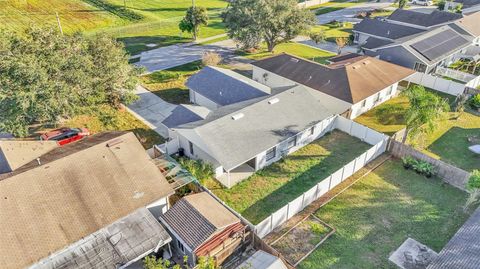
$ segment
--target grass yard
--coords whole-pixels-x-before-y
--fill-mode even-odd
[[[277,210],[296,198],[332,173],[336,171],[371,147],[358,139],[338,131],[333,131],[281,160],[259,171],[249,178],[241,182],[230,189],[221,188],[218,182],[211,180],[204,184],[226,203],[253,223],[258,223]]]
[[[475,169],[480,169],[480,158],[468,150],[469,144],[467,138],[475,135],[480,136],[480,117],[468,112],[468,110],[458,117],[458,113],[452,112],[447,113],[447,117],[437,124],[437,129],[432,133],[418,138],[414,141],[406,141],[416,148],[433,157],[454,165],[467,171]],[[404,118],[403,116],[409,105],[407,98],[400,96],[388,101],[360,116],[355,119],[355,121],[385,134],[391,135],[405,127]],[[448,99],[451,105],[454,96],[434,92]]]
[[[335,54],[309,46],[293,42],[288,43],[284,43],[276,46],[273,53],[268,52],[266,48],[262,47],[258,52],[253,53],[239,52],[239,54],[253,60],[258,60],[278,54],[283,53],[288,53],[300,57],[308,59],[324,64],[326,64],[328,59],[336,55]]]
[[[342,268],[398,268],[388,261],[389,254],[401,245],[407,237],[411,237],[439,252],[469,216],[463,212],[462,207],[466,200],[466,193],[448,185],[435,178],[427,179],[409,170],[404,170],[399,160],[389,160],[381,166],[317,211],[316,216],[337,229],[336,233],[328,239],[304,261],[297,267],[301,269]]]
[[[191,36],[187,33],[182,34],[178,28],[178,24],[191,4],[191,0],[173,0],[169,1],[159,0],[126,0],[128,10],[142,17],[140,20],[131,20],[104,8],[87,4],[91,2],[105,2],[116,8],[123,8],[124,0],[51,0],[47,1],[35,0],[22,1],[14,0],[7,0],[2,2],[2,9],[0,9],[0,25],[10,29],[22,30],[30,25],[57,27],[55,12],[58,12],[65,33],[72,33],[76,31],[83,31],[89,34],[104,33],[112,35],[125,43],[127,51],[131,54],[136,54],[145,50],[181,42],[191,42]],[[209,25],[200,29],[200,39],[224,33],[224,27],[219,16],[221,11],[227,6],[227,1],[221,0],[196,0],[196,5],[206,7],[210,18]]]
[[[353,24],[348,22],[344,22],[346,23],[331,23],[320,25],[315,26],[309,31],[314,32],[318,32],[323,31],[325,35],[325,40],[331,42],[335,42],[336,37],[348,37],[352,34]]]
[[[164,143],[164,139],[157,133],[136,118],[126,110],[116,110],[107,106],[100,106],[97,111],[92,112],[77,116],[62,123],[61,126],[72,127],[87,127],[92,133],[96,133],[108,131],[133,131],[146,150],[154,145]]]
[[[203,66],[200,60],[165,70],[152,73],[141,77],[142,85],[149,90],[164,100],[174,104],[182,104],[189,103],[189,93],[188,89],[185,85],[186,80],[192,75],[199,71]]]

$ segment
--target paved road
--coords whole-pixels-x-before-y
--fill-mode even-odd
[[[373,2],[361,3],[352,7],[350,7],[332,12],[324,14],[318,15],[317,18],[318,24],[325,24],[333,21],[331,20],[352,22],[356,23],[362,20],[354,17],[358,12],[371,10],[385,8],[391,5],[394,1],[384,1],[382,2]]]
[[[159,48],[144,52],[140,54],[140,61],[134,64],[147,68],[147,72],[152,72],[167,69],[201,59],[203,54],[207,51],[213,51],[219,53],[224,58],[233,57],[236,47],[234,43],[229,40],[225,40],[205,46],[190,44],[168,46]]]
[[[137,88],[136,93],[139,97],[139,100],[135,101],[135,102],[128,106],[128,108],[132,114],[162,136],[166,138],[168,137],[168,129],[161,123],[165,118],[169,116],[176,107],[176,105],[167,102],[160,98],[143,87],[139,85]]]

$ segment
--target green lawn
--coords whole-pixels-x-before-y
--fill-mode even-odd
[[[296,56],[308,59],[324,64],[326,64],[328,59],[336,54],[309,46],[293,42],[288,43],[284,43],[276,46],[273,53],[268,52],[264,46],[257,52],[253,53],[239,52],[239,54],[246,57],[250,59],[257,60],[275,55],[276,54],[284,53],[288,53]]]
[[[475,169],[480,169],[480,158],[468,150],[469,145],[468,137],[476,135],[480,137],[480,117],[468,112],[468,111],[458,117],[458,113],[452,112],[447,113],[446,118],[440,121],[437,125],[437,129],[432,133],[418,138],[413,141],[409,140],[408,142],[418,149],[431,156],[449,163],[468,171]],[[407,98],[401,96],[392,99],[356,118],[355,121],[385,134],[391,135],[405,127],[404,118],[403,116],[409,105]],[[441,95],[448,98],[451,104],[454,97],[445,94]]]
[[[185,85],[186,80],[192,75],[199,71],[203,67],[201,61],[197,61],[165,70],[152,73],[141,77],[141,82],[143,86],[164,100],[174,104],[180,104],[189,103],[189,94],[188,89]]]
[[[221,188],[215,180],[206,181],[205,185],[226,203],[253,223],[258,223],[277,210],[296,198],[332,173],[336,171],[363,153],[371,146],[357,139],[339,131],[334,131],[328,134],[279,161],[259,171],[249,178],[241,182],[230,189]]]
[[[157,46],[169,45],[174,43],[191,41],[191,36],[187,33],[182,34],[178,28],[178,23],[184,15],[187,8],[191,6],[191,0],[126,0],[127,8],[134,13],[141,15],[143,19],[136,21],[129,20],[106,10],[87,4],[85,0],[31,0],[25,1],[7,0],[2,2],[2,7],[0,11],[0,27],[20,30],[32,25],[57,27],[55,12],[58,12],[65,33],[72,33],[76,31],[83,31],[89,34],[100,33],[106,33],[118,38],[125,43],[128,53],[135,54],[154,47],[148,47],[147,44],[153,44]],[[207,7],[210,18],[209,25],[200,29],[200,38],[208,37],[224,33],[224,27],[219,16],[221,11],[227,6],[226,0],[196,0],[196,5]],[[102,0],[117,7],[123,7],[123,0]]]
[[[466,200],[466,193],[443,183],[438,179],[427,179],[409,170],[404,170],[400,161],[389,160],[381,166],[317,211],[316,216],[337,229],[336,233],[328,239],[304,261],[298,267],[299,269],[346,268],[366,269],[373,268],[398,268],[388,261],[389,254],[396,249],[409,237],[427,245],[436,251],[440,251],[466,220],[469,215],[464,213],[462,207]]]
[[[314,32],[318,32],[323,31],[325,35],[326,41],[333,42],[335,42],[336,37],[348,37],[352,34],[353,24],[348,22],[344,22],[346,23],[331,23],[320,25],[315,26],[309,31]]]

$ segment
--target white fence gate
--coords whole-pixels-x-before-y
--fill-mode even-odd
[[[255,231],[260,238],[263,238],[276,228],[301,211],[307,206],[352,175],[378,156],[387,150],[388,136],[382,134],[362,125],[345,118],[339,116],[335,119],[334,128],[347,133],[352,136],[356,137],[369,144],[373,145],[371,148],[317,184],[307,191],[275,212],[255,226]]]

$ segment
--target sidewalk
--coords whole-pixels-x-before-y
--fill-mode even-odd
[[[176,107],[176,105],[168,103],[159,97],[149,91],[142,86],[138,85],[135,93],[139,96],[139,100],[138,100],[131,104],[127,107],[130,113],[140,120],[163,137],[166,138],[168,137],[168,128],[161,123],[165,118],[169,116]]]

